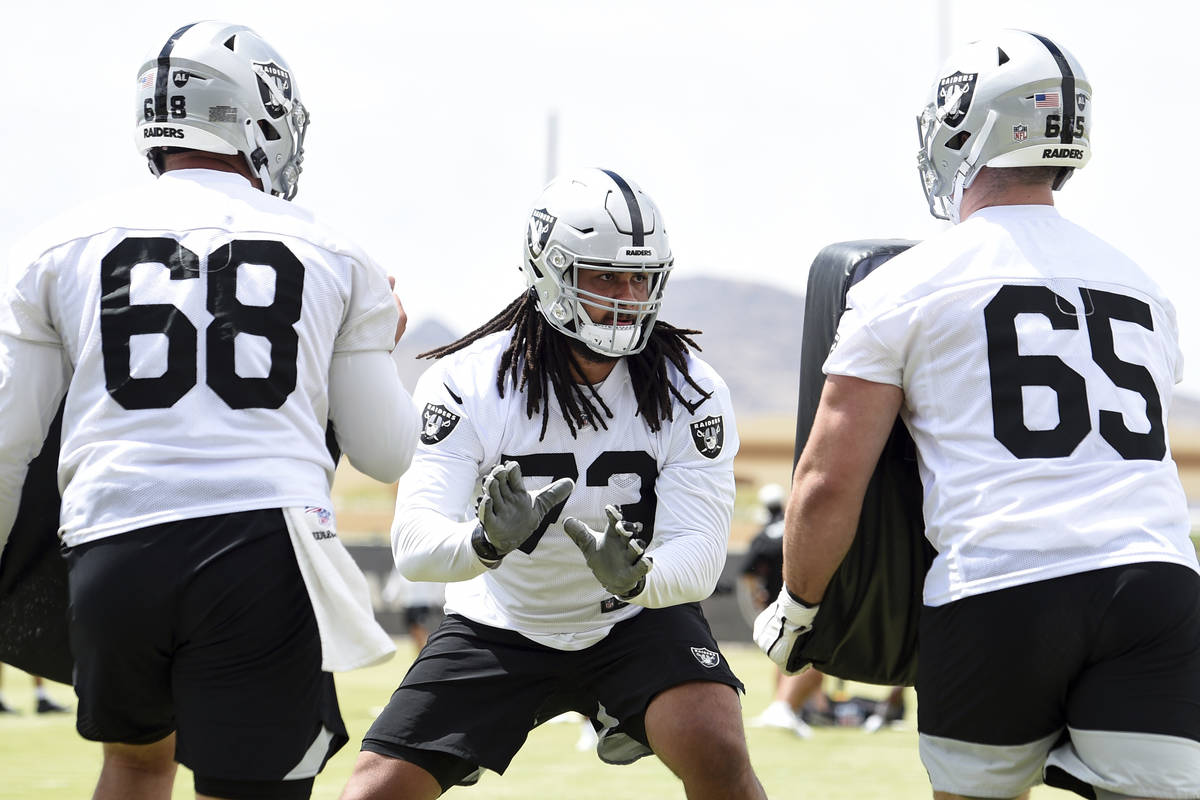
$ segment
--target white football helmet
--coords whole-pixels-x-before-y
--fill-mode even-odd
[[[547,186],[533,206],[525,235],[523,265],[528,285],[536,291],[538,309],[551,326],[600,354],[615,357],[638,353],[646,346],[661,305],[663,292],[673,261],[662,216],[654,202],[636,185],[610,170],[588,169],[558,177]],[[649,286],[646,300],[614,299],[579,289],[578,269],[646,273]],[[612,314],[613,324],[597,324],[587,313],[588,306]]]
[[[919,138],[918,167],[932,216],[957,222],[962,193],[970,185],[982,167],[1052,166],[1061,168],[1052,188],[1059,189],[1075,169],[1085,165],[1090,157],[1091,86],[1077,60],[1045,36],[1016,30],[1003,30],[990,37],[969,44],[950,56],[933,86],[931,99],[918,117]]]
[[[151,171],[158,175],[162,168],[154,148],[182,148],[226,154],[243,153],[252,173],[261,179],[264,191],[290,200],[295,196],[303,157],[303,140],[309,116],[301,103],[292,72],[282,57],[251,28],[209,20],[183,26],[145,59],[138,74],[136,139],[139,151],[149,158]]]

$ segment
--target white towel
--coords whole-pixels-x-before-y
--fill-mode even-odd
[[[283,509],[296,556],[315,614],[322,646],[322,669],[331,672],[347,671],[379,663],[391,657],[396,650],[392,640],[375,619],[365,578],[337,535],[331,511],[317,507],[291,507]]]

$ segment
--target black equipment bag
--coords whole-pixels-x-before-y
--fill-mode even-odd
[[[914,685],[916,676],[918,627],[924,578],[935,553],[923,535],[922,490],[913,441],[898,418],[867,489],[855,539],[827,588],[813,630],[802,650],[803,657],[824,673],[848,680],[891,686]],[[796,462],[811,431],[825,378],[822,367],[831,347],[850,287],[917,242],[902,240],[860,240],[826,246],[815,259],[809,273],[803,329],[795,453]]]

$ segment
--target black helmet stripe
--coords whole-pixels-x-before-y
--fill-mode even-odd
[[[610,170],[600,170],[612,179],[621,191],[627,204],[631,219],[633,246],[638,247],[645,246],[645,230],[640,207],[633,191],[629,185],[621,176]]]
[[[161,50],[157,59],[157,66],[154,104],[155,122],[168,122],[168,82],[170,78],[170,55],[178,39],[196,23],[191,23],[180,28],[170,37]]]
[[[1049,39],[1038,34],[1030,33],[1043,44],[1054,58],[1062,74],[1061,97],[1063,112],[1060,140],[1061,144],[1073,144],[1075,121],[1074,105],[1076,92],[1075,87],[1075,76],[1065,56],[1059,47]]]

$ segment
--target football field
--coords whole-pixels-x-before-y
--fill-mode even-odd
[[[913,800],[932,796],[917,754],[914,696],[907,691],[908,715],[902,727],[869,734],[858,728],[818,728],[811,740],[801,740],[784,730],[749,728],[748,733],[753,764],[771,799],[818,798],[825,800]],[[493,798],[599,800],[652,797],[658,800],[684,797],[681,785],[657,760],[648,758],[624,768],[602,764],[591,751],[578,751],[579,723],[550,723],[534,731],[505,776],[487,773],[477,786],[452,789],[445,797],[481,800]],[[30,678],[9,667],[4,670],[4,696],[23,713],[19,716],[0,715],[0,800],[76,800],[90,796],[100,765],[100,746],[80,739],[74,729],[73,715],[34,715]],[[338,675],[339,696],[352,742],[336,755],[316,781],[313,798],[336,800],[352,768],[362,735],[401,677],[413,653],[409,641],[401,638],[396,658],[380,666]],[[771,698],[771,666],[752,645],[728,644],[722,648],[748,689],[743,703],[746,719],[755,716]],[[180,768],[174,798],[193,797],[191,774]],[[1039,786],[1032,794],[1034,800],[1064,800],[1075,795]],[[71,688],[50,683],[52,696],[73,703]],[[849,686],[851,693],[881,698],[882,688]],[[827,679],[827,689],[834,690],[834,681]]]

